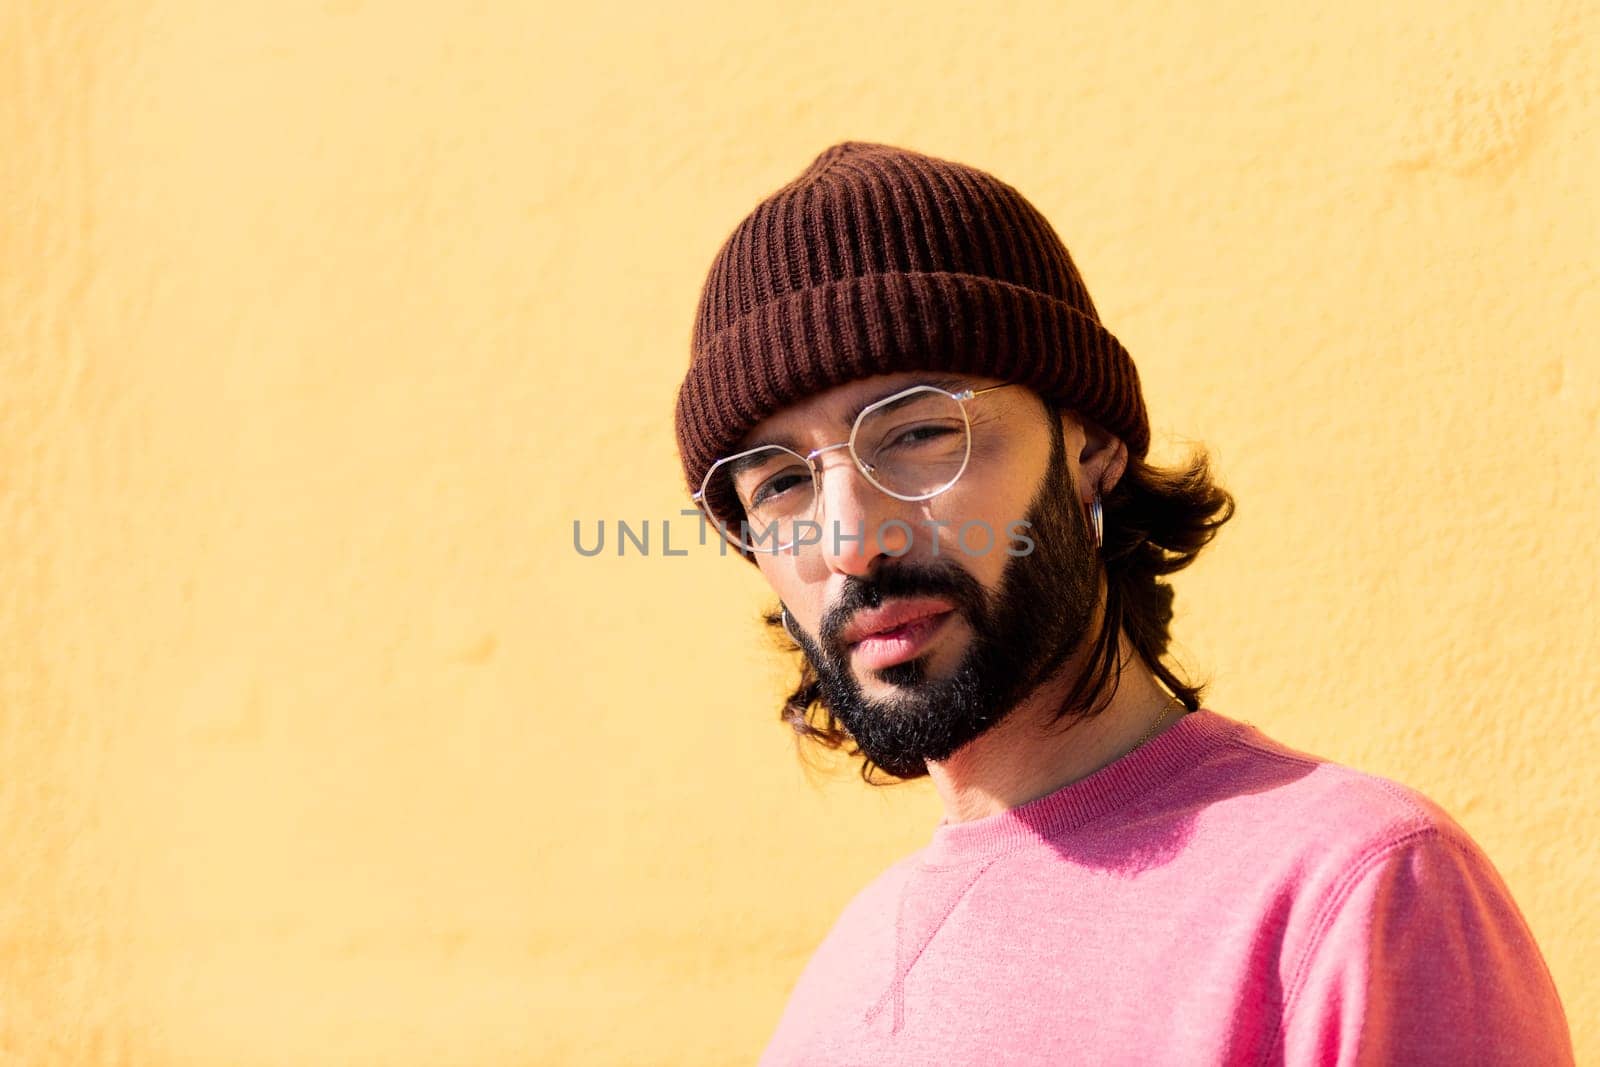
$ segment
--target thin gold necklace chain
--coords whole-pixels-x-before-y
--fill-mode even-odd
[[[1178,698],[1173,697],[1162,710],[1161,714],[1129,752],[1135,751],[1151,738],[1165,721],[1168,713],[1175,705],[1183,708],[1183,704]]]

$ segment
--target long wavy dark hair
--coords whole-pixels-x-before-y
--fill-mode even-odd
[[[1174,592],[1166,577],[1188,566],[1235,512],[1234,498],[1214,480],[1210,457],[1198,448],[1186,461],[1171,467],[1160,467],[1132,458],[1115,486],[1102,496],[1104,539],[1100,556],[1104,580],[1104,610],[1100,629],[1089,637],[1092,652],[1056,715],[1056,720],[1091,717],[1102,712],[1114,696],[1122,668],[1119,634],[1125,634],[1135,653],[1190,711],[1200,707],[1205,684],[1182,677],[1168,659]],[[860,775],[870,784],[879,785],[912,779],[890,776],[860,754],[845,729],[822,703],[820,682],[806,657],[785,629],[781,610],[775,608],[763,617],[781,647],[799,655],[799,682],[783,703],[780,715],[802,742],[810,741],[830,750],[843,750],[862,760]]]

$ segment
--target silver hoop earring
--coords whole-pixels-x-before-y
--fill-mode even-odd
[[[1097,493],[1090,504],[1090,520],[1097,548],[1103,545],[1104,528],[1103,523],[1103,505],[1100,497]]]
[[[790,625],[790,622],[786,607],[781,607],[781,613],[782,623],[785,630],[790,639],[798,645],[800,641],[795,635]]]

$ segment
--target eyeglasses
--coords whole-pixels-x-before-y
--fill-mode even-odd
[[[804,455],[780,445],[765,445],[719,459],[709,470],[693,500],[734,546],[751,552],[764,549],[774,553],[794,547],[803,527],[813,527],[822,484],[819,455],[847,448],[857,469],[874,487],[901,501],[929,500],[952,487],[965,471],[971,452],[971,428],[965,405],[975,398],[1018,383],[1005,384],[951,393],[931,385],[915,386],[873,403],[858,413],[847,441],[818,448]]]

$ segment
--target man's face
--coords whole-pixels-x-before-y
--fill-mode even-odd
[[[1031,390],[1013,386],[966,401],[972,450],[966,468],[954,486],[929,500],[902,501],[879,490],[856,469],[846,449],[824,452],[818,512],[822,543],[776,553],[757,551],[756,562],[790,614],[791,629],[817,673],[824,702],[868,758],[890,774],[906,777],[922,774],[926,760],[943,760],[1001,720],[1019,701],[1059,669],[1080,644],[1094,614],[1099,591],[1098,564],[1080,500],[1077,456],[1083,430],[1069,417],[1064,424]],[[819,394],[756,425],[739,448],[777,442],[802,453],[847,440],[856,415],[863,407],[916,384],[935,384],[953,391],[1001,384],[993,379],[900,373],[864,379]]]

